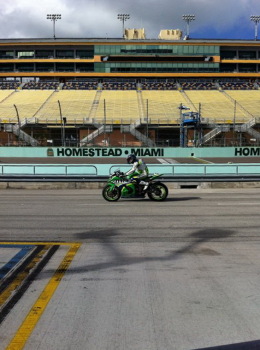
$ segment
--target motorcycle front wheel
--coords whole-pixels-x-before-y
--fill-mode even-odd
[[[151,200],[158,201],[162,201],[166,199],[168,195],[168,190],[167,186],[162,183],[156,183],[152,184],[148,192],[148,196]]]
[[[104,199],[108,201],[118,201],[121,196],[121,192],[119,188],[118,187],[114,187],[112,190],[110,185],[106,185],[103,189],[102,194]]]

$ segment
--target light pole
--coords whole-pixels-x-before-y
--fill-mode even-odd
[[[62,147],[65,147],[66,146],[65,131],[65,125],[67,121],[66,117],[63,117],[62,115],[61,104],[59,100],[58,101],[60,115],[61,127],[61,141]]]
[[[47,14],[47,19],[51,20],[52,22],[53,20],[53,36],[54,40],[56,38],[55,35],[55,22],[60,19],[61,19],[61,14]]]
[[[123,39],[124,37],[124,22],[129,19],[130,19],[130,15],[128,14],[118,14],[117,18],[121,21],[122,21],[123,33]]]
[[[250,19],[253,23],[254,21],[255,27],[255,40],[257,40],[258,34],[258,24],[260,21],[260,16],[256,16],[252,15],[251,17],[250,15]]]
[[[189,39],[189,26],[190,22],[195,20],[195,15],[191,15],[189,14],[187,15],[183,15],[182,18],[186,23],[187,24],[186,33],[186,38]]]

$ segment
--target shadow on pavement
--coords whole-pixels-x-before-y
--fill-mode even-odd
[[[215,229],[212,230],[208,229],[194,231],[190,236],[194,238],[194,241],[177,250],[169,251],[165,255],[153,257],[139,256],[129,256],[120,246],[120,245],[113,241],[113,237],[118,236],[116,230],[103,230],[88,232],[84,232],[76,234],[76,238],[86,242],[90,240],[95,243],[100,243],[109,254],[111,257],[110,261],[96,263],[69,269],[66,273],[76,273],[103,270],[115,267],[129,266],[129,265],[154,261],[162,262],[163,261],[171,261],[182,258],[182,255],[187,254],[197,254],[196,248],[203,243],[209,242],[214,239],[223,239],[231,236],[235,233],[231,230]],[[216,252],[208,250],[204,252],[207,255],[220,255]]]
[[[195,200],[201,199],[202,198],[198,197],[192,196],[194,197],[169,197],[163,201],[161,202],[157,201],[153,201],[153,202],[158,204],[170,202],[182,201]],[[152,201],[147,197],[143,198],[122,198],[121,197],[120,202],[125,201],[129,202],[130,201],[138,201],[136,202],[145,201]]]

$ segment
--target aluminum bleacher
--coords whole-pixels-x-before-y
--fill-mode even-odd
[[[205,91],[187,90],[185,92],[188,97],[197,108],[199,111],[199,103],[201,110],[201,118],[208,118],[215,123],[233,123],[234,115],[234,102],[228,98],[224,94],[219,91]],[[236,112],[236,116],[237,122],[247,122],[248,118],[247,114],[243,111],[237,108]]]
[[[84,119],[88,118],[94,99],[96,91],[92,90],[59,90],[58,92],[54,92],[50,98],[44,103],[42,107],[35,116],[38,122],[47,123],[59,123],[60,121],[61,115],[67,119],[67,122],[74,123],[82,123]]]
[[[162,123],[171,124],[178,124],[180,116],[179,108],[180,104],[183,104],[192,109],[192,108],[186,100],[183,94],[176,90],[169,91],[159,90],[155,91],[151,91],[145,90],[147,91],[142,91],[142,96],[145,108],[145,110],[148,103],[148,113],[149,119],[152,124],[158,124]]]
[[[259,117],[260,115],[260,90],[229,90],[225,92],[232,98],[232,99],[236,101],[251,114],[255,117]]]
[[[19,110],[19,114],[20,120],[33,118],[35,114],[41,107],[53,92],[49,90],[40,90],[42,91],[34,90],[13,90],[11,94],[7,95],[0,103],[0,117],[1,121],[6,123],[11,122],[17,122],[17,115],[16,111],[14,107],[15,105]]]
[[[135,91],[123,90],[125,91],[119,90],[115,91],[111,90],[103,90],[100,97],[95,116],[95,120],[99,122],[104,122],[105,118],[107,123],[120,124],[130,124],[136,121],[140,116],[137,92]]]
[[[2,85],[6,89],[0,89],[0,119],[2,123],[17,123],[17,113],[14,106],[18,108],[20,120],[25,120],[29,123],[61,123],[61,114],[69,123],[96,122],[100,123],[104,122],[116,124],[130,124],[139,119],[147,120],[152,124],[179,124],[180,112],[178,108],[182,103],[194,111],[201,111],[201,117],[217,123],[233,123],[235,114],[236,122],[241,123],[247,122],[249,118],[259,117],[260,101],[260,90],[256,90],[257,86],[254,82],[219,82],[220,90],[216,90],[217,85],[213,82],[182,81],[179,85],[174,81],[141,81],[140,83],[123,81],[115,82],[105,81],[99,84],[97,79],[91,81],[70,81],[61,85],[57,82],[30,82],[22,85],[18,82],[7,83]],[[18,89],[10,89],[11,86],[18,86]],[[183,90],[178,89],[180,85]],[[236,107],[234,102],[238,103]]]

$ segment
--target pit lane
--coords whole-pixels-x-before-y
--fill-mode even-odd
[[[11,260],[24,245],[38,246],[58,246],[57,250],[34,278],[24,293],[3,320],[0,326],[1,348],[17,345],[17,337],[26,338],[25,349],[69,349],[73,348],[108,349],[122,348],[137,349],[154,349],[158,348],[187,350],[248,342],[252,345],[259,337],[260,311],[258,307],[259,273],[259,219],[258,208],[260,196],[260,189],[184,190],[170,190],[169,199],[162,203],[154,203],[147,199],[135,200],[123,200],[116,203],[107,203],[102,199],[100,190],[15,190],[1,191],[0,217],[1,221],[0,240],[8,244],[14,244],[14,248],[1,248],[10,250],[2,264]],[[48,301],[36,322],[33,317],[30,334],[19,333],[26,328],[28,317],[37,315],[43,298],[54,278],[58,284],[52,295],[47,293]],[[73,244],[80,244],[69,264],[64,270],[62,264]]]

